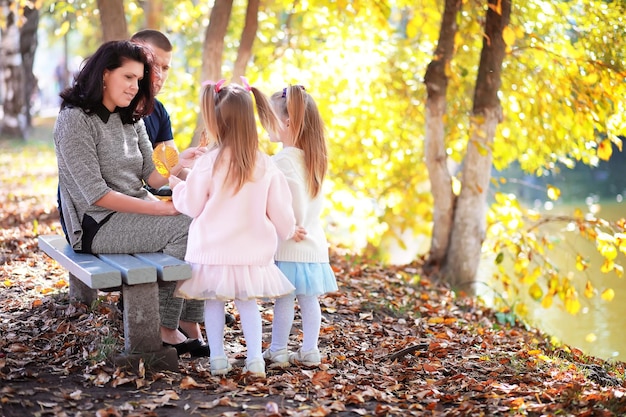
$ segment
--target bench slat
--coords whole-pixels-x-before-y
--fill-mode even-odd
[[[90,287],[94,289],[102,289],[120,286],[122,282],[120,271],[94,256],[89,254],[76,253],[67,242],[63,236],[57,235],[41,235],[38,238],[40,248],[49,256],[55,260],[77,278]]]
[[[117,269],[120,270],[123,282],[128,285],[142,284],[156,282],[157,278],[156,269],[153,265],[150,265],[133,256],[126,254],[97,254],[98,258]]]
[[[186,262],[162,253],[142,253],[138,254],[134,254],[134,256],[156,267],[158,279],[164,281],[176,281],[189,279],[191,276],[191,266]]]

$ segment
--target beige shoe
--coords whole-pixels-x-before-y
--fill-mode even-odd
[[[265,378],[266,376],[265,367],[265,363],[263,358],[257,358],[250,361],[246,361],[246,365],[243,369],[243,373],[249,373],[256,377]]]
[[[226,375],[232,368],[226,356],[220,356],[218,357],[210,358],[210,366],[211,374],[215,376]]]
[[[285,368],[290,365],[289,358],[289,354],[288,349],[284,348],[274,352],[269,349],[263,352],[262,356],[265,360],[270,361],[269,368]]]
[[[289,362],[309,367],[319,366],[321,362],[321,358],[320,353],[318,349],[312,349],[312,350],[304,352],[302,350],[298,350],[298,351],[289,355]]]

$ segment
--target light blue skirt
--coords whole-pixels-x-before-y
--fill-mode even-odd
[[[294,294],[298,295],[317,296],[330,292],[334,292],[338,290],[336,279],[333,271],[329,263],[309,263],[291,262],[275,261],[278,267],[296,289]]]

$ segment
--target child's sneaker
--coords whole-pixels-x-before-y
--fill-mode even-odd
[[[222,375],[226,375],[232,368],[226,356],[220,356],[218,357],[210,358],[210,366],[211,374],[214,376]]]
[[[270,361],[269,368],[285,368],[290,365],[289,358],[289,354],[288,349],[284,348],[272,353],[270,349],[264,350],[262,357],[266,360]]]
[[[312,350],[304,352],[302,350],[298,350],[298,351],[289,355],[289,362],[309,367],[319,366],[321,362],[321,358],[320,353],[318,349],[312,349]]]
[[[256,377],[265,378],[266,376],[265,367],[265,363],[263,358],[255,358],[250,361],[246,361],[246,365],[243,370],[243,373],[249,373]]]

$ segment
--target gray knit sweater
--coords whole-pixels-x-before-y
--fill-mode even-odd
[[[81,223],[86,213],[99,223],[113,211],[94,205],[94,203],[112,190],[134,197],[146,198],[147,192],[143,187],[143,180],[148,178],[155,168],[152,158],[152,146],[148,138],[144,124],[141,120],[134,124],[123,124],[117,112],[111,113],[103,106],[96,113],[88,115],[81,108],[66,108],[60,111],[54,129],[54,140],[58,166],[61,207],[71,245],[77,250],[81,250],[81,241],[83,233]]]

